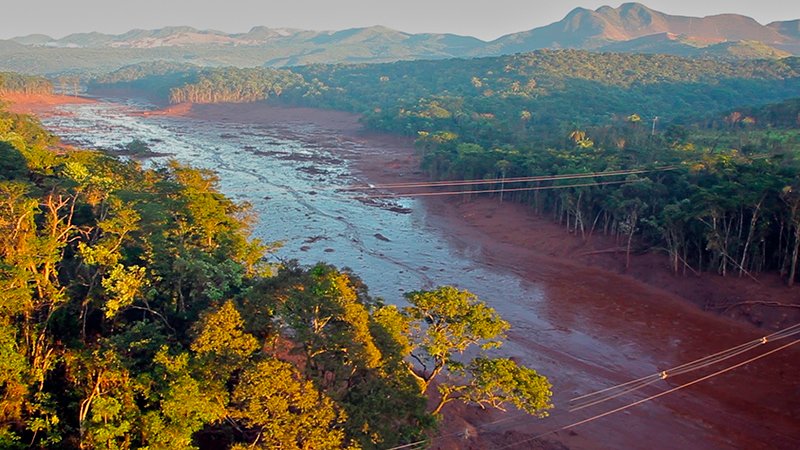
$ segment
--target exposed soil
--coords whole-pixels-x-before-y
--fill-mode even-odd
[[[671,274],[665,256],[653,253],[633,254],[630,271],[624,269],[625,254],[608,250],[620,247],[612,238],[596,235],[585,241],[546,218],[538,217],[522,206],[491,199],[464,200],[452,197],[425,199],[428,220],[446,232],[453,245],[480,249],[476,256],[484,265],[511,272],[541,287],[545,299],[526,312],[502,300],[502,286],[492,306],[505,313],[512,325],[505,352],[548,376],[553,385],[555,407],[547,419],[526,418],[516,410],[505,413],[454,404],[446,405],[440,433],[432,439],[432,447],[443,449],[523,448],[574,449],[615,448],[667,449],[704,448],[800,449],[800,394],[798,348],[790,348],[704,382],[621,412],[567,430],[562,427],[675,387],[790,341],[768,344],[729,363],[680,377],[670,378],[643,391],[579,413],[570,413],[566,406],[570,398],[681,364],[760,337],[770,330],[798,322],[797,309],[730,305],[747,301],[765,301],[796,305],[800,302],[800,290],[785,288],[776,276],[761,276],[758,283],[746,278]],[[363,132],[356,115],[303,108],[276,108],[258,104],[241,105],[187,105],[163,113],[214,121],[259,124],[279,129],[310,124],[364,142],[362,155],[341,155],[355,162],[363,177],[373,184],[421,180],[410,139]]]
[[[11,93],[0,93],[0,99],[9,103],[9,111],[22,114],[54,114],[53,107],[61,105],[79,103],[92,103],[94,100],[82,97],[51,94],[33,94]]]

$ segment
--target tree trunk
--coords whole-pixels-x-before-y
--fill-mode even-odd
[[[740,262],[740,267],[739,276],[741,277],[745,269],[744,268],[746,262],[748,250],[754,234],[754,230],[758,220],[758,217],[763,200],[764,200],[764,196],[763,196],[756,205],[750,222],[750,226],[745,244],[742,255],[742,258]]]
[[[627,271],[630,266],[630,254],[632,239],[636,226],[637,219],[637,214],[634,212],[632,215],[630,228],[627,241],[626,254],[626,265],[625,267]]]
[[[434,416],[440,413],[441,410],[445,404],[452,400],[447,394],[443,394],[436,407],[431,413]]]
[[[798,253],[800,253],[800,223],[795,223],[795,243],[792,255],[788,281],[788,286],[793,286],[796,275],[797,266],[798,258]]]

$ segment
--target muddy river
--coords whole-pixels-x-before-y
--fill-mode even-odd
[[[140,114],[153,106],[133,100],[60,106],[57,112],[42,119],[47,127],[67,141],[84,147],[113,149],[139,138],[163,156],[146,159],[145,165],[163,164],[170,159],[218,173],[222,192],[237,201],[249,202],[260,219],[253,234],[266,242],[280,241],[283,246],[271,256],[276,260],[296,259],[307,265],[322,261],[354,270],[368,285],[372,294],[401,305],[403,292],[449,284],[470,290],[499,311],[513,326],[502,352],[542,372],[553,381],[555,408],[548,419],[533,419],[512,411],[507,413],[454,408],[439,437],[433,440],[433,448],[531,448],[536,437],[572,448],[635,448],[650,449],[721,448],[800,448],[800,394],[797,352],[778,355],[677,393],[567,430],[561,428],[675,387],[726,366],[719,366],[679,379],[662,381],[603,405],[569,413],[569,398],[650,374],[758,338],[760,331],[677,304],[675,298],[621,277],[594,270],[571,274],[569,265],[537,260],[517,247],[499,242],[487,247],[485,236],[441,214],[433,203],[410,199],[365,199],[347,189],[366,183],[351,162],[377,142],[340,135],[316,123],[229,122]]]

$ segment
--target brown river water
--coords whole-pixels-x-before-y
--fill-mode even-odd
[[[568,411],[572,398],[652,374],[742,344],[771,332],[701,310],[667,290],[600,267],[592,267],[552,251],[574,237],[517,206],[487,198],[468,202],[438,199],[365,200],[344,189],[352,186],[422,179],[415,169],[412,145],[404,139],[362,133],[355,115],[303,109],[279,109],[256,105],[197,106],[159,113],[143,102],[120,100],[60,106],[44,115],[44,124],[68,142],[89,147],[112,148],[136,138],[148,141],[153,149],[185,163],[218,171],[223,192],[238,201],[249,201],[260,218],[254,234],[266,240],[284,242],[275,259],[297,258],[308,265],[320,260],[351,268],[368,283],[371,292],[391,303],[403,304],[402,292],[449,283],[473,291],[512,324],[506,344],[496,354],[510,356],[547,376],[553,384],[554,408],[546,419],[533,418],[515,411],[489,411],[453,404],[446,406],[441,431],[431,440],[431,448],[712,449],[800,449],[800,344],[667,395],[579,425],[572,425],[674,388],[786,344],[800,335],[763,345],[727,361],[681,376],[658,380],[640,390],[576,412]],[[154,158],[145,164],[159,164],[166,158]]]

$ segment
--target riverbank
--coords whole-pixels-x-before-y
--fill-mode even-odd
[[[509,294],[531,290],[515,290],[498,283],[485,288],[481,297],[513,324],[502,352],[546,375],[554,385],[554,408],[546,421],[511,412],[486,411],[453,403],[447,406],[440,434],[433,437],[432,448],[539,448],[537,436],[542,435],[546,448],[686,448],[796,448],[800,438],[800,396],[796,381],[798,351],[787,350],[677,393],[566,431],[559,428],[684,383],[719,369],[720,365],[680,378],[668,378],[640,392],[582,412],[571,413],[568,408],[569,398],[657,372],[759,337],[766,332],[719,315],[705,312],[660,286],[647,284],[603,266],[597,267],[580,258],[615,257],[609,253],[579,256],[587,251],[575,247],[581,241],[545,219],[537,218],[521,206],[488,199],[470,202],[438,198],[414,204],[415,215],[440,236],[442,246],[459,250],[453,256],[468,262],[464,271],[450,273],[452,283],[486,283],[474,276],[482,267],[510,274],[504,281],[535,286],[542,295]],[[241,105],[187,105],[162,113],[181,118],[186,133],[203,130],[212,122],[232,125],[223,131],[243,129],[236,124],[257,124],[277,138],[303,136],[304,143],[340,152],[336,159],[346,160],[362,179],[373,184],[421,180],[410,139],[363,133],[356,115],[300,108],[273,108],[258,104]],[[406,264],[404,270],[426,271],[413,264]],[[731,361],[738,362],[757,354],[758,350]],[[597,236],[590,245],[607,245]],[[310,170],[323,161],[308,160]],[[782,343],[769,344],[762,351],[775,348]],[[365,244],[370,251],[381,241]],[[392,238],[391,232],[375,229]]]
[[[598,233],[584,239],[546,217],[538,216],[526,206],[487,197],[444,197],[425,200],[441,215],[456,218],[480,233],[481,247],[491,250],[493,243],[504,243],[527,251],[532,254],[513,263],[515,269],[531,265],[527,260],[546,257],[576,265],[608,270],[685,299],[703,310],[740,320],[770,330],[776,330],[800,322],[800,285],[790,289],[775,273],[760,274],[755,281],[748,276],[731,275],[724,277],[709,273],[698,273],[689,267],[677,274],[672,273],[666,255],[653,249],[632,254],[630,268],[625,267],[624,243]],[[290,125],[313,123],[352,137],[371,141],[369,154],[350,156],[365,177],[375,184],[428,181],[419,169],[411,138],[364,132],[357,115],[340,112],[307,108],[276,108],[257,103],[248,104],[176,105],[148,114],[189,117],[206,120]]]
[[[591,337],[592,343],[566,342],[546,330],[532,329],[524,317],[508,317],[514,324],[508,339],[521,360],[548,375],[554,384],[556,408],[548,421],[522,420],[459,405],[448,405],[441,435],[433,440],[433,448],[493,448],[524,442],[516,448],[536,448],[530,438],[576,419],[563,408],[571,394],[585,393],[589,385],[625,382],[652,367],[665,368],[737,345],[765,333],[709,310],[722,306],[730,316],[740,316],[770,329],[792,324],[792,308],[727,307],[740,302],[766,300],[790,304],[798,301],[797,290],[787,290],[776,277],[759,281],[703,274],[698,277],[672,275],[662,254],[634,254],[630,270],[624,271],[624,256],[607,250],[619,246],[609,238],[595,235],[588,243],[520,205],[489,199],[432,198],[424,200],[430,219],[458,245],[478,248],[484,264],[512,272],[528,281],[541,284],[547,296],[547,320],[568,334]],[[678,394],[571,431],[557,432],[542,438],[572,448],[790,448],[800,440],[800,401],[794,376],[797,352],[787,351],[691,389],[690,394]],[[364,133],[356,115],[303,108],[276,108],[258,104],[183,106],[170,114],[189,118],[234,123],[254,123],[279,127],[312,124],[363,142],[364,153],[346,155],[365,179],[373,184],[422,181],[410,138]],[[499,299],[485,299],[499,310],[505,309]]]
[[[84,104],[96,102],[94,100],[83,97],[72,96],[53,94],[35,94],[15,93],[0,93],[0,101],[8,102],[9,105],[8,110],[15,113],[24,114],[53,114],[53,109],[58,106],[69,104]]]

